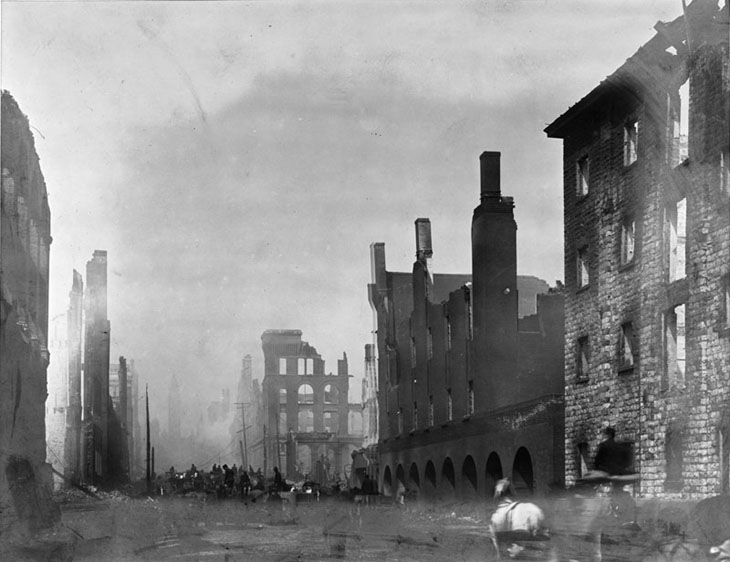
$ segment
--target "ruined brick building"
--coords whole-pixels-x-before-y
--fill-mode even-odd
[[[513,199],[500,194],[500,153],[486,152],[481,156],[481,202],[474,212],[472,224],[472,275],[435,274],[429,265],[433,253],[429,219],[416,220],[416,260],[411,274],[386,270],[384,243],[371,244],[372,278],[368,296],[376,316],[378,389],[380,486],[383,492],[390,495],[399,483],[426,496],[491,494],[496,479],[511,476],[520,493],[543,492],[563,484],[563,296],[535,278],[516,276],[516,229]]]
[[[50,215],[46,187],[28,120],[12,96],[4,90],[1,102],[1,140],[0,166],[2,173],[0,236],[0,534],[6,538],[34,531],[51,524],[57,519],[58,511],[51,499],[51,466],[46,465],[45,420],[44,414],[47,388],[48,346],[48,307],[50,235]]]
[[[129,480],[127,440],[122,425],[124,416],[115,409],[110,390],[110,323],[107,312],[107,251],[96,249],[86,268],[86,289],[83,296],[84,324],[83,364],[82,453],[82,480],[87,483],[108,488]]]
[[[123,472],[127,473],[130,479],[137,477],[141,478],[144,472],[144,464],[146,459],[141,455],[141,443],[145,439],[141,434],[141,426],[139,418],[139,408],[140,402],[138,376],[134,361],[121,356],[118,364],[110,364],[110,395],[114,411],[118,419],[122,437],[120,450],[123,466]]]
[[[133,362],[120,357],[117,364],[109,364],[109,323],[104,312],[92,311],[92,307],[106,304],[105,263],[106,252],[96,251],[94,257],[87,265],[87,274],[92,273],[86,295],[81,274],[74,270],[67,312],[54,318],[49,346],[52,356],[48,377],[48,396],[46,402],[46,438],[47,458],[54,468],[56,487],[64,487],[81,482],[110,486],[128,481],[130,477],[141,475],[141,431],[138,408],[138,379]],[[100,404],[106,401],[106,408],[102,410]]]
[[[322,482],[338,474],[342,479],[351,460],[350,452],[362,446],[362,435],[353,435],[350,426],[350,414],[361,410],[361,406],[352,406],[348,403],[349,377],[347,358],[338,361],[338,375],[325,374],[325,363],[314,347],[303,341],[301,330],[267,330],[261,335],[265,362],[263,383],[264,421],[263,441],[265,470],[270,473],[273,466],[278,466],[287,478],[296,479],[305,475]]]
[[[599,85],[546,128],[547,136],[563,139],[564,165],[566,351],[565,356],[566,437],[565,446],[567,481],[572,482],[591,464],[602,426],[615,426],[618,438],[632,445],[634,468],[641,473],[640,492],[645,495],[671,497],[699,497],[729,491],[730,429],[730,181],[728,173],[730,137],[730,90],[728,4],[719,9],[716,1],[694,0],[680,19],[655,25],[656,35]]]

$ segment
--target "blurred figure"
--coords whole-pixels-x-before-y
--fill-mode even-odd
[[[283,482],[281,474],[278,468],[279,467],[274,467],[274,491],[277,493],[281,491],[282,489]]]
[[[243,498],[249,495],[251,488],[251,481],[249,475],[246,471],[242,470],[240,475],[240,479],[239,484],[241,496]]]
[[[594,469],[600,471],[607,473],[609,475],[621,475],[624,471],[623,460],[623,449],[615,440],[615,429],[609,426],[604,429],[605,439],[599,445],[594,462]]]

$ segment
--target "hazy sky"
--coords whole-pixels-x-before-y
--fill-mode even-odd
[[[48,189],[52,217],[51,316],[65,312],[74,267],[82,273],[95,248],[109,252],[109,313],[112,329],[112,356],[134,358],[143,382],[149,381],[153,404],[165,404],[169,377],[176,372],[187,407],[204,406],[226,386],[235,392],[243,354],[254,356],[254,376],[262,377],[261,333],[268,328],[296,328],[323,355],[328,370],[336,371],[336,360],[346,351],[353,375],[363,374],[363,346],[371,341],[372,315],[367,299],[370,242],[385,242],[388,269],[410,272],[415,252],[414,219],[428,216],[432,222],[435,271],[470,272],[470,216],[479,199],[478,155],[485,150],[502,151],[502,193],[515,197],[518,228],[518,271],[548,280],[563,279],[561,142],[546,138],[543,128],[587,93],[653,35],[653,24],[680,16],[680,0],[485,0],[429,2],[2,2],[2,88],[10,91],[30,120]]]

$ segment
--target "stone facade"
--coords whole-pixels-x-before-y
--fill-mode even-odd
[[[608,78],[545,129],[549,137],[564,139],[565,267],[565,378],[566,420],[565,452],[567,481],[571,483],[590,466],[602,427],[610,424],[633,449],[633,468],[641,473],[640,493],[647,496],[697,498],[728,491],[728,464],[730,457],[730,182],[728,175],[730,136],[730,73],[728,65],[728,12],[710,1],[694,0],[684,16],[668,24],[656,24],[657,35]]]
[[[416,220],[417,258],[411,274],[387,271],[384,243],[371,244],[372,280],[368,296],[376,317],[379,402],[379,483],[383,492],[389,495],[401,485],[429,496],[490,495],[496,479],[509,475],[521,493],[544,492],[563,485],[563,320],[562,295],[534,277],[518,277],[516,267],[516,226],[513,215],[514,201],[500,193],[500,154],[492,152],[481,155],[482,177],[481,204],[475,209],[472,224],[472,275],[442,275],[431,272],[432,247],[429,219]]]
[[[361,426],[359,435],[353,435],[349,427],[351,409],[348,402],[349,376],[347,356],[338,361],[338,375],[325,374],[325,362],[313,347],[301,339],[301,330],[267,330],[262,335],[265,369],[263,382],[265,467],[270,473],[273,466],[278,466],[287,478],[296,479],[306,476],[322,483],[337,476],[343,478],[353,450],[361,448],[363,439]],[[361,415],[361,406],[357,405],[357,413]]]
[[[1,116],[0,167],[2,174],[0,233],[0,377],[0,535],[4,538],[30,533],[52,524],[59,517],[50,495],[52,483],[50,465],[46,465],[45,408],[47,391],[48,343],[48,300],[50,232],[50,215],[46,187],[28,120],[10,94],[2,91]]]

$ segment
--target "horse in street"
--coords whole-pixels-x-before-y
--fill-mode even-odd
[[[490,518],[489,529],[490,537],[497,553],[497,558],[501,558],[503,544],[511,543],[508,551],[511,556],[523,549],[517,542],[526,541],[550,540],[550,532],[546,525],[546,520],[543,510],[535,504],[530,502],[515,501],[511,496],[511,481],[505,478],[498,481],[495,487],[494,498],[498,500],[498,506]]]

